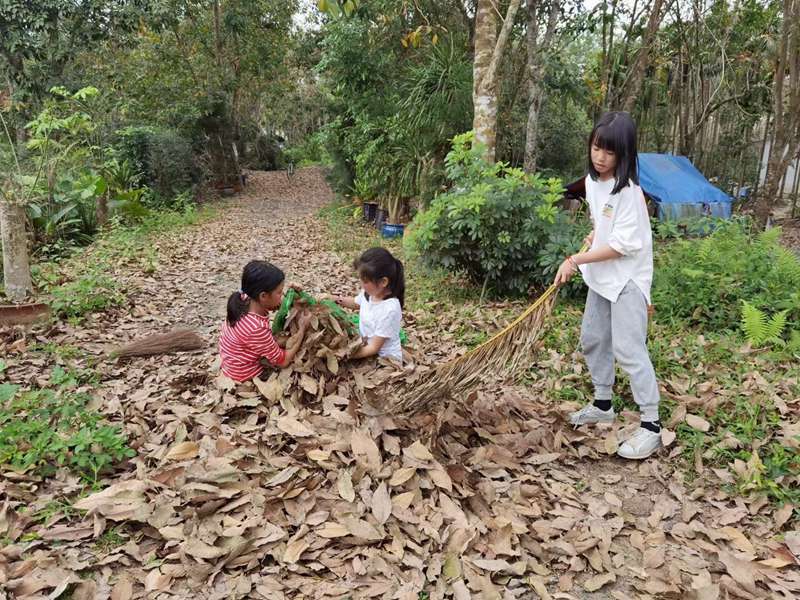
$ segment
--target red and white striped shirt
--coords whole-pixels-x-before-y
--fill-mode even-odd
[[[264,356],[272,365],[278,365],[285,360],[285,350],[278,345],[271,331],[269,318],[252,313],[246,313],[232,328],[226,321],[223,325],[219,343],[222,372],[228,377],[239,382],[246,381],[261,373],[263,368],[259,360]]]

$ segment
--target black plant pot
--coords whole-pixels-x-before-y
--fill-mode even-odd
[[[377,203],[369,202],[363,202],[363,217],[365,222],[375,222],[376,214],[378,206]]]
[[[377,208],[374,223],[376,228],[380,231],[383,225],[386,222],[388,210],[381,208]]]

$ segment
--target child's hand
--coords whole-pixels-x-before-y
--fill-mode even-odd
[[[321,301],[325,300],[330,301],[335,301],[333,295],[329,294],[321,294],[319,295],[318,296],[318,300]]]
[[[571,257],[564,260],[561,264],[558,270],[554,281],[555,285],[560,286],[565,285],[573,277],[577,270],[574,260]]]
[[[291,281],[287,283],[286,287],[293,289],[298,292],[302,292],[303,290],[302,286],[296,282],[292,281]]]
[[[298,318],[298,326],[302,329],[306,329],[310,324],[313,315],[309,312],[305,311]]]

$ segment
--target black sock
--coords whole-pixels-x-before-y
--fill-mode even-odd
[[[652,422],[641,422],[640,425],[642,428],[646,429],[655,433],[660,433],[661,429],[661,424],[659,420]]]
[[[612,406],[612,400],[605,400],[595,399],[593,403],[595,407],[601,410],[606,411],[610,410]]]

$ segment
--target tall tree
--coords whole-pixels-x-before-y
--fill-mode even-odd
[[[495,156],[497,121],[497,70],[511,32],[521,0],[510,0],[499,35],[497,31],[497,4],[492,0],[477,0],[474,35],[473,90],[473,106],[474,110],[473,125],[476,140],[485,146],[485,159],[493,163]]]
[[[28,240],[25,227],[26,219],[25,205],[14,197],[14,193],[6,189],[0,195],[0,231],[2,239],[4,284],[6,297],[14,302],[21,302],[32,292],[31,273],[29,263]]]
[[[528,116],[526,126],[526,137],[523,170],[528,173],[532,173],[536,170],[539,124],[539,117],[545,89],[543,80],[547,55],[549,53],[561,10],[561,0],[551,0],[548,11],[544,0],[528,0],[527,50],[527,66]],[[539,40],[540,24],[543,13],[547,14],[546,28],[543,37]]]
[[[775,59],[775,65],[772,100],[773,131],[764,185],[760,192],[756,213],[761,223],[766,223],[782,193],[781,185],[789,165],[800,153],[800,0],[783,0],[783,11],[780,38]]]
[[[643,36],[641,46],[624,84],[619,105],[623,111],[632,112],[643,85],[645,74],[650,62],[650,58],[659,28],[664,15],[664,0],[653,0],[646,29]]]

